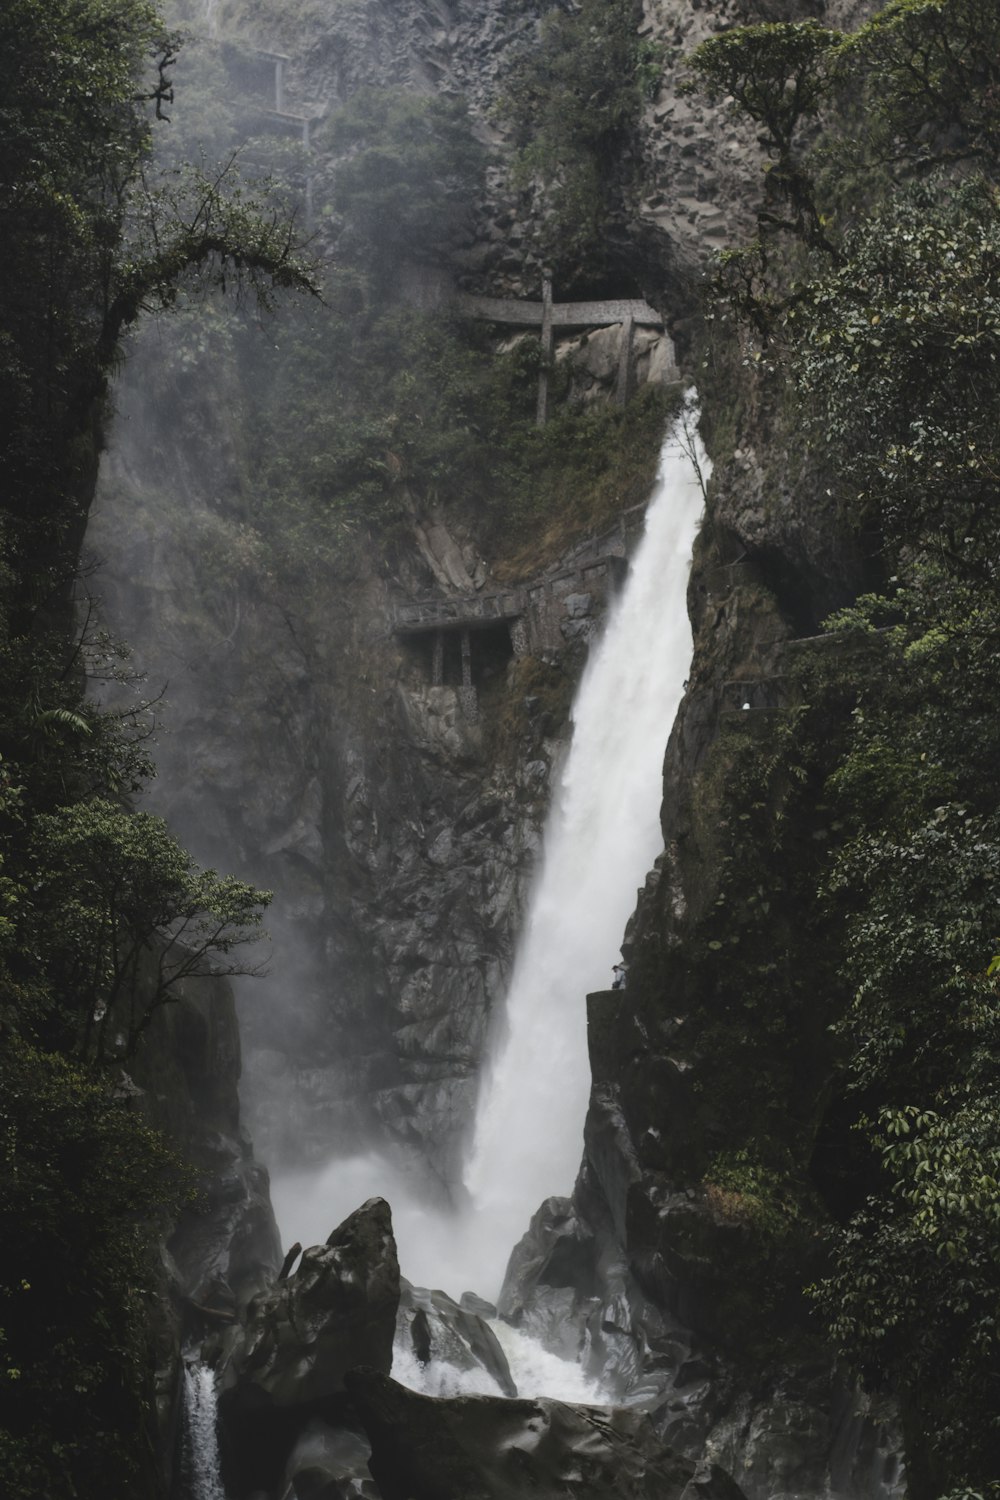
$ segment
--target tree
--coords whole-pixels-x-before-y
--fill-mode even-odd
[[[308,289],[312,284],[291,228],[234,189],[231,172],[207,179],[193,172],[158,183],[149,177],[152,125],[170,98],[169,72],[176,44],[147,0],[11,0],[0,12],[0,228],[6,272],[0,290],[0,453],[7,479],[3,534],[11,624],[19,632],[65,585],[82,534],[99,440],[100,403],[122,334],[149,305],[169,305],[183,279],[198,271],[203,283],[244,286],[259,294],[272,286]]]
[[[762,228],[787,230],[813,248],[837,255],[836,248],[828,237],[816,203],[813,180],[804,167],[797,145],[801,122],[814,120],[832,84],[831,64],[843,35],[810,20],[796,23],[771,23],[735,28],[708,39],[688,59],[694,75],[686,87],[688,92],[701,88],[711,99],[732,98],[735,108],[763,127],[765,146],[774,156],[766,165],[765,203],[757,214]]]
[[[606,255],[606,234],[620,196],[622,151],[636,125],[644,101],[659,79],[663,65],[657,47],[638,36],[637,10],[633,0],[583,0],[570,11],[553,5],[543,17],[537,38],[516,59],[505,81],[496,111],[512,130],[518,153],[514,176],[519,187],[535,189],[539,247],[560,277],[600,275]]]
[[[33,941],[44,955],[48,980],[60,1006],[71,1012],[76,1040],[73,1049],[84,1061],[98,1063],[131,1057],[159,1007],[176,999],[181,980],[218,973],[257,972],[260,965],[242,966],[228,960],[234,950],[261,939],[261,910],[270,896],[237,879],[197,869],[190,857],[169,834],[162,819],[149,814],[126,811],[101,797],[38,816],[34,823],[30,849],[37,871],[28,923]]]
[[[873,210],[845,240],[842,265],[808,284],[788,312],[782,329],[794,348],[796,374],[806,399],[814,402],[813,428],[842,455],[841,465],[895,549],[908,545],[947,551],[954,565],[982,578],[993,572],[992,527],[1000,465],[1000,396],[995,379],[1000,350],[1000,222],[997,189],[979,176],[954,183],[936,178],[903,188]]]
[[[160,1289],[154,1259],[149,1255],[150,1223],[176,1210],[188,1190],[188,1176],[155,1133],[143,1125],[126,1103],[113,1097],[108,1081],[9,1035],[0,1054],[0,1468],[6,1500],[69,1500],[101,1494],[117,1500],[158,1493],[150,1447],[154,1434],[154,1396],[148,1352],[148,1327]]]
[[[197,870],[156,819],[130,813],[110,798],[134,792],[150,770],[139,732],[81,702],[87,651],[73,630],[72,595],[101,442],[106,383],[121,355],[119,338],[147,307],[170,306],[179,288],[219,284],[268,299],[272,288],[312,286],[289,226],[238,190],[230,173],[156,178],[150,165],[151,132],[170,107],[173,42],[148,0],[4,0],[0,10],[0,457],[5,484],[0,515],[0,1421],[0,1467],[4,1492],[19,1500],[101,1494],[120,1500],[158,1491],[151,1450],[151,1311],[158,1290],[155,1242],[178,1204],[178,1175],[162,1143],[113,1092],[112,1070],[78,1066],[127,1057],[184,975],[204,973],[258,934],[262,894],[238,881]]]
[[[915,1499],[995,1494],[1000,1472],[1000,1353],[996,1315],[1000,1299],[1000,1001],[995,970],[1000,842],[996,787],[1000,740],[995,711],[1000,609],[994,523],[1000,494],[1000,290],[997,227],[997,9],[981,0],[893,0],[854,33],[804,56],[784,55],[771,28],[744,28],[706,43],[694,63],[717,93],[727,90],[794,162],[830,246],[795,222],[761,216],[769,236],[732,259],[717,283],[738,317],[768,337],[767,357],[745,362],[755,401],[765,403],[810,483],[843,501],[843,516],[877,551],[868,566],[881,585],[828,623],[845,646],[808,685],[810,705],[831,717],[830,768],[820,795],[829,809],[830,863],[812,896],[829,938],[824,956],[845,992],[831,1026],[831,1131],[821,1142],[844,1166],[814,1173],[828,1204],[830,1269],[812,1291],[831,1339],[848,1367],[870,1390],[894,1393],[900,1401],[910,1487]],[[864,670],[850,674],[852,642],[865,641]],[[818,962],[803,949],[799,962],[812,974]]]
[[[400,259],[434,259],[470,231],[470,205],[481,184],[487,154],[473,134],[467,107],[461,100],[366,88],[355,93],[346,105],[332,114],[325,127],[325,137],[342,158],[335,168],[333,202],[345,225],[339,244],[341,254],[375,269],[383,279],[398,271]]]
[[[1000,147],[1000,113],[997,106],[1000,77],[1000,16],[991,0],[893,0],[845,41],[838,62],[845,87],[855,88],[861,80],[868,82],[867,101],[879,153],[916,164],[974,159],[994,164]]]

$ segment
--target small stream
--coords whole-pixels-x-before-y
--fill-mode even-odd
[[[214,1371],[189,1356],[185,1358],[181,1477],[181,1493],[185,1500],[226,1500],[221,1477],[219,1450],[217,1438],[217,1397]]]

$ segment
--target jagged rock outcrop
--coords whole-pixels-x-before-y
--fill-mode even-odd
[[[271,1483],[289,1460],[294,1443],[314,1418],[338,1429],[351,1419],[350,1404],[345,1396],[345,1375],[359,1363],[389,1374],[400,1292],[398,1263],[388,1204],[375,1198],[362,1206],[332,1233],[325,1245],[307,1248],[293,1274],[261,1293],[249,1304],[238,1327],[222,1339],[218,1354],[223,1464],[228,1483],[238,1495]]]
[[[384,1500],[519,1500],[526,1492],[545,1500],[574,1496],[585,1500],[689,1500],[739,1500],[740,1489],[718,1468],[698,1476],[696,1465],[659,1444],[640,1413],[569,1405],[548,1399],[503,1401],[488,1397],[469,1397],[440,1401],[412,1392],[374,1371],[356,1370],[349,1375],[347,1384],[372,1443],[371,1467]]]
[[[724,1237],[742,1234],[739,1224],[721,1222],[694,1190],[664,1191],[657,1205],[660,1212],[658,1252],[642,1236],[643,1193],[650,1192],[637,1170],[627,1174],[622,1186],[636,1189],[632,1209],[638,1222],[616,1227],[588,1154],[573,1200],[548,1200],[513,1254],[501,1299],[502,1314],[564,1357],[576,1356],[618,1401],[645,1413],[658,1436],[680,1452],[718,1461],[751,1500],[765,1500],[777,1494],[842,1494],[873,1500],[896,1500],[905,1492],[898,1436],[890,1413],[844,1385],[820,1350],[805,1351],[776,1367],[772,1354],[751,1374],[723,1350],[732,1343],[733,1327],[720,1331],[691,1292],[712,1274],[712,1259],[728,1257]],[[722,1307],[733,1290],[717,1287]],[[743,1289],[750,1297],[762,1295],[752,1284]]]
[[[181,1365],[183,1344],[230,1325],[244,1305],[272,1279],[281,1260],[279,1239],[269,1195],[268,1173],[256,1159],[240,1115],[238,1089],[242,1053],[232,985],[221,976],[187,980],[177,985],[173,1001],[159,1009],[122,1085],[146,1119],[170,1139],[179,1157],[195,1170],[194,1193],[163,1242],[160,1296],[153,1320],[155,1362],[154,1380],[161,1467],[165,1488],[170,1489],[181,1414]]]
[[[472,1304],[477,1304],[491,1316],[497,1311],[478,1298],[463,1298],[463,1306],[441,1291],[414,1287],[403,1278],[397,1322],[397,1352],[408,1349],[419,1366],[423,1367],[426,1388],[428,1366],[440,1371],[442,1387],[438,1394],[447,1394],[446,1385],[457,1390],[470,1388],[468,1378],[472,1371],[486,1376],[485,1392],[492,1393],[490,1386],[506,1397],[516,1397],[518,1393],[505,1354],[493,1330]]]
[[[138,1089],[137,1103],[152,1124],[163,1131],[197,1172],[196,1195],[182,1214],[166,1245],[177,1292],[187,1300],[194,1327],[200,1315],[232,1315],[273,1276],[280,1262],[280,1244],[270,1202],[267,1170],[257,1161],[241,1119],[238,1088],[241,1071],[241,1046],[232,983],[221,976],[178,983],[174,1001],[160,1008],[131,1067],[131,1078]]]
[[[364,1434],[344,1426],[333,1427],[319,1419],[313,1419],[299,1437],[286,1463],[278,1493],[283,1497],[291,1493],[299,1500],[381,1500],[369,1468],[371,1447]]]

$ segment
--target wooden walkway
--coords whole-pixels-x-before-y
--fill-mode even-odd
[[[555,328],[579,328],[621,325],[623,329],[615,394],[618,404],[624,405],[628,398],[631,378],[633,332],[636,325],[663,328],[663,318],[643,300],[623,299],[557,303],[553,301],[551,277],[544,276],[542,301],[521,301],[517,299],[481,297],[466,295],[459,298],[459,306],[468,316],[493,323],[524,327],[538,327],[541,333],[542,361],[539,376],[537,423],[542,427],[547,420],[549,373],[552,360]]]

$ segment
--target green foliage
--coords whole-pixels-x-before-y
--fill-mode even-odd
[[[120,1076],[95,1065],[128,1056],[153,1013],[173,996],[176,984],[257,932],[260,892],[195,867],[155,819],[129,814],[120,803],[149,776],[147,706],[133,699],[113,713],[81,700],[86,677],[121,677],[121,653],[86,620],[74,629],[79,547],[96,472],[105,384],[119,357],[119,338],[148,306],[170,306],[181,287],[222,285],[268,301],[274,288],[310,285],[287,224],[237,188],[228,173],[183,172],[157,179],[150,157],[154,121],[169,113],[174,42],[145,0],[11,0],[0,8],[0,228],[5,264],[0,289],[0,458],[5,484],[0,530],[0,1389],[0,1463],[4,1492],[17,1499],[153,1493],[149,1331],[157,1216],[175,1211],[180,1178],[162,1144],[113,1093]],[[51,1047],[91,1063],[86,1074]]]
[[[701,87],[713,99],[732,98],[734,108],[745,113],[767,131],[772,151],[783,157],[790,152],[800,122],[814,116],[830,87],[829,71],[831,55],[841,41],[841,34],[820,26],[815,20],[790,23],[768,23],[734,28],[708,38],[692,55],[689,62],[695,77],[684,87],[687,93]]]
[[[271,287],[310,285],[289,227],[238,193],[226,175],[190,173],[159,183],[147,173],[153,120],[170,100],[174,39],[166,35],[154,8],[140,0],[15,0],[0,11],[0,232],[5,248],[5,274],[0,294],[0,454],[7,480],[4,539],[17,628],[59,589],[66,589],[96,462],[95,420],[108,373],[117,357],[119,337],[149,304],[170,305],[179,282],[198,272],[203,280],[268,295]]]
[[[983,1483],[1000,1461],[993,1392],[1000,1375],[995,1316],[1000,1287],[1000,1218],[997,1051],[1000,997],[988,966],[997,935],[1000,853],[994,770],[1000,750],[990,699],[1000,628],[995,594],[963,579],[962,570],[937,560],[908,569],[907,585],[885,600],[864,600],[854,616],[895,621],[879,635],[879,658],[861,692],[845,754],[830,784],[851,833],[825,886],[825,899],[843,926],[843,968],[854,995],[837,1028],[849,1046],[848,1086],[866,1105],[858,1126],[881,1165],[880,1189],[833,1239],[835,1272],[815,1293],[839,1348],[871,1384],[901,1390],[913,1467],[923,1476],[920,1493],[931,1495],[956,1482]]]
[[[0,453],[7,477],[8,546],[18,536],[10,522],[15,516],[24,528],[63,507],[77,477],[65,434],[54,441],[61,424],[76,433],[95,384],[93,326],[101,316],[128,183],[148,146],[149,128],[145,113],[135,102],[147,52],[158,47],[161,57],[169,50],[153,8],[139,0],[105,0],[83,7],[75,0],[14,0],[0,12],[0,233],[4,245],[5,271],[0,298]]]
[[[882,153],[911,158],[918,162],[980,158],[995,162],[1000,136],[996,100],[1000,77],[1000,16],[991,0],[893,0],[844,42],[839,62],[845,88],[855,88],[859,79],[872,83],[867,96],[877,144]]]
[[[969,570],[984,563],[980,550],[971,550],[992,507],[998,470],[996,369],[1000,345],[1000,235],[995,188],[978,177],[952,184],[937,179],[898,193],[846,239],[843,265],[833,273],[813,282],[786,318],[786,333],[803,337],[796,368],[805,394],[816,401],[817,425],[848,457],[846,470],[878,512],[894,543],[944,547]]]
[[[842,35],[811,20],[793,23],[772,23],[736,28],[708,38],[689,59],[693,77],[686,87],[689,92],[701,88],[713,99],[732,98],[735,107],[763,128],[773,159],[766,161],[764,203],[758,215],[762,230],[787,232],[814,248],[836,253],[827,235],[824,219],[816,205],[814,187],[797,142],[803,121],[812,121],[831,86],[831,61],[836,55]]]
[[[710,1162],[705,1175],[704,1188],[714,1209],[723,1216],[747,1224],[770,1242],[788,1234],[802,1217],[801,1185],[779,1170],[758,1160],[746,1146],[721,1152]]]
[[[58,999],[62,1022],[77,1039],[75,1049],[84,1060],[103,1063],[115,1057],[130,1058],[159,1006],[174,1000],[182,980],[214,973],[219,958],[260,937],[260,909],[269,897],[245,883],[199,869],[169,834],[162,820],[149,814],[128,812],[103,799],[95,798],[35,818],[28,852],[37,876],[22,942],[45,955],[46,978]]]
[[[182,337],[168,341],[173,357],[164,360],[162,342],[139,352],[143,379],[193,452],[203,443],[208,464],[215,439],[188,395],[230,353],[238,382],[231,397],[244,408],[241,490],[202,518],[197,550],[208,593],[237,570],[248,587],[269,588],[277,575],[299,587],[317,570],[351,571],[353,538],[376,526],[387,550],[415,515],[440,504],[451,517],[468,519],[484,549],[523,571],[536,571],[541,557],[558,555],[559,546],[591,529],[611,525],[622,508],[642,501],[653,478],[663,428],[678,392],[646,389],[624,409],[597,403],[585,408],[559,404],[546,428],[535,425],[539,339],[527,334],[499,353],[489,328],[441,311],[429,314],[381,297],[370,303],[363,274],[347,267],[328,279],[323,304],[309,303],[284,317],[278,334],[250,322],[220,326],[210,304],[189,305],[174,317]],[[158,502],[167,512],[176,502],[165,484]],[[565,377],[558,371],[551,382],[558,399]]]
[[[998,477],[996,93],[996,7],[973,0],[899,0],[851,35],[817,50],[799,108],[792,80],[767,27],[726,34],[701,51],[700,69],[718,93],[727,88],[792,162],[816,220],[776,212],[766,195],[757,243],[728,257],[715,286],[743,328],[744,407],[774,416],[767,389],[782,384],[782,429],[880,552],[886,583],[829,622],[837,647],[820,654],[807,701],[833,725],[812,806],[828,805],[832,838],[825,862],[808,864],[813,920],[824,935],[822,971],[833,975],[830,1047],[843,1134],[827,1144],[846,1165],[824,1180],[835,1220],[827,1235],[832,1267],[813,1293],[841,1356],[869,1387],[901,1396],[910,1485],[918,1500],[952,1491],[988,1494],[1000,1469],[996,1311],[1000,1301],[1000,1172],[997,968],[1000,841],[995,769],[1000,757],[994,702],[1000,620],[995,534]],[[817,958],[799,949],[806,974],[817,974]],[[771,70],[754,93],[762,55]]]
[[[317,138],[317,142],[338,154],[334,177],[333,207],[346,223],[337,245],[340,257],[366,265],[379,281],[390,278],[401,260],[436,258],[469,233],[470,205],[481,185],[487,154],[472,132],[467,106],[463,100],[367,87],[354,94],[348,103],[330,115]]]
[[[121,1500],[151,1491],[152,1392],[147,1347],[147,1324],[158,1289],[152,1224],[178,1207],[187,1178],[156,1136],[113,1096],[112,1088],[63,1060],[8,1036],[0,1056],[0,1450],[5,1495],[17,1500],[103,1494]]]
[[[584,271],[591,278],[601,273],[605,232],[616,211],[621,153],[637,123],[642,104],[657,85],[663,64],[655,47],[638,36],[637,10],[632,0],[583,0],[570,12],[554,6],[544,15],[537,40],[527,46],[508,74],[497,112],[510,124],[519,153],[514,179],[526,188],[536,180],[541,184],[539,248],[562,282]]]

